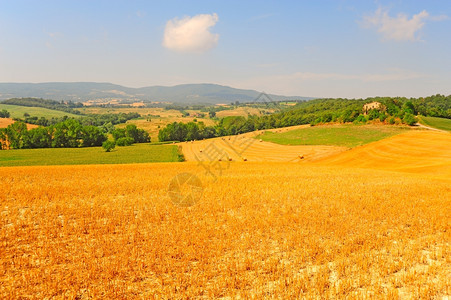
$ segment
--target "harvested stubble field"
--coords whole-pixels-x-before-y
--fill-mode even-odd
[[[14,123],[15,121],[13,119],[9,118],[0,118],[0,128],[5,128]],[[36,128],[39,126],[32,124],[26,124],[28,130],[29,129]]]
[[[451,173],[442,173],[437,177],[432,173],[424,173],[424,164],[414,173],[348,167],[341,160],[336,163],[231,162],[216,181],[204,174],[204,169],[194,162],[123,165],[62,166],[0,168],[1,205],[0,254],[0,298],[7,298],[149,298],[272,298],[399,298],[441,298],[451,295],[451,249],[450,245]],[[183,172],[194,173],[203,181],[204,194],[196,205],[186,208],[174,206],[167,195],[168,186],[173,176]],[[337,155],[351,155],[352,150]]]

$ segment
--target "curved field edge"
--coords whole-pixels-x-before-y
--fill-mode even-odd
[[[1,168],[0,219],[0,263],[4,270],[0,274],[0,297],[5,299],[26,297],[89,298],[265,298],[275,295],[286,299],[303,298],[440,298],[449,296],[449,260],[451,256],[449,215],[451,190],[448,182],[443,182],[420,176],[375,170],[325,167],[308,164],[243,162],[233,164],[214,182],[197,163],[29,167]],[[203,183],[203,197],[195,206],[188,208],[174,207],[167,194],[169,182],[179,173],[194,173]]]
[[[334,155],[318,160],[317,164],[345,167],[354,167],[374,169],[381,169],[422,174],[426,174],[443,178],[451,179],[451,134],[444,132],[439,132],[426,130],[422,131],[412,131],[359,147]]]
[[[0,118],[0,128],[5,128],[14,123],[15,121],[11,118]],[[32,129],[33,128],[37,128],[38,126],[39,125],[29,124],[27,123],[26,125],[28,130]]]
[[[43,117],[48,118],[60,118],[66,116],[75,118],[79,118],[81,116],[61,111],[55,110],[39,107],[31,107],[14,105],[4,104],[0,104],[0,110],[4,109],[11,113],[11,118],[24,118],[24,113],[28,113],[30,116],[39,118]]]
[[[96,164],[125,164],[163,162],[176,162],[180,161],[180,154],[177,146],[173,145],[155,145],[147,144],[135,144],[131,146],[122,147],[116,146],[116,148],[110,152],[106,152],[102,147],[70,148],[25,149],[11,150],[4,150],[0,151],[0,166],[32,166],[55,165],[73,165]]]
[[[411,128],[403,126],[375,125],[323,125],[319,126],[306,127],[282,132],[277,130],[266,131],[255,138],[265,141],[285,145],[324,145],[339,146],[351,148],[367,144],[373,142],[405,132]]]
[[[184,155],[186,161],[199,161],[214,166],[219,160],[233,162],[241,161],[252,162],[290,162],[313,161],[321,158],[327,156],[345,151],[347,147],[329,146],[307,146],[303,145],[293,146],[282,145],[258,140],[253,137],[257,134],[256,132],[235,136],[229,136],[207,140],[179,143]]]
[[[421,124],[432,127],[438,129],[447,131],[451,131],[451,119],[442,118],[432,117],[426,117],[422,116],[418,118]]]

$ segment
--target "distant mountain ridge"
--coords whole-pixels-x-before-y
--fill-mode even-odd
[[[79,102],[94,100],[109,100],[116,99],[122,102],[131,102],[135,101],[154,102],[189,103],[207,103],[211,104],[228,103],[237,101],[244,102],[252,102],[262,93],[254,90],[236,89],[231,87],[214,84],[185,84],[173,86],[153,86],[138,88],[131,88],[119,85],[108,83],[84,82],[49,82],[47,83],[0,83],[0,101],[11,98],[30,97],[35,97],[60,101],[61,100]],[[314,98],[298,96],[285,96],[268,94],[269,98],[275,101],[288,100],[309,100]]]

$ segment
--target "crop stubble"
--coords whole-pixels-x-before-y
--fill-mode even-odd
[[[189,208],[174,207],[167,194],[168,184],[177,173],[198,171],[196,163],[164,164],[25,167],[1,168],[0,297],[85,297],[203,298],[236,296],[257,298],[279,296],[284,298],[311,297],[368,296],[425,298],[450,295],[451,250],[450,245],[450,181],[413,174],[374,170],[289,163],[233,162],[224,174],[215,181],[199,173],[205,191],[200,202]]]

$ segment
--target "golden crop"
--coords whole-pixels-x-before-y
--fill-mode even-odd
[[[126,165],[27,167],[0,168],[0,298],[163,298],[284,298],[439,298],[451,295],[451,252],[450,241],[451,181],[448,173],[438,176],[355,168],[307,163],[232,161],[228,169],[215,180],[204,174],[204,169],[194,162]],[[203,183],[203,195],[198,203],[190,207],[175,206],[168,195],[168,188],[172,179],[179,173],[195,173]]]

